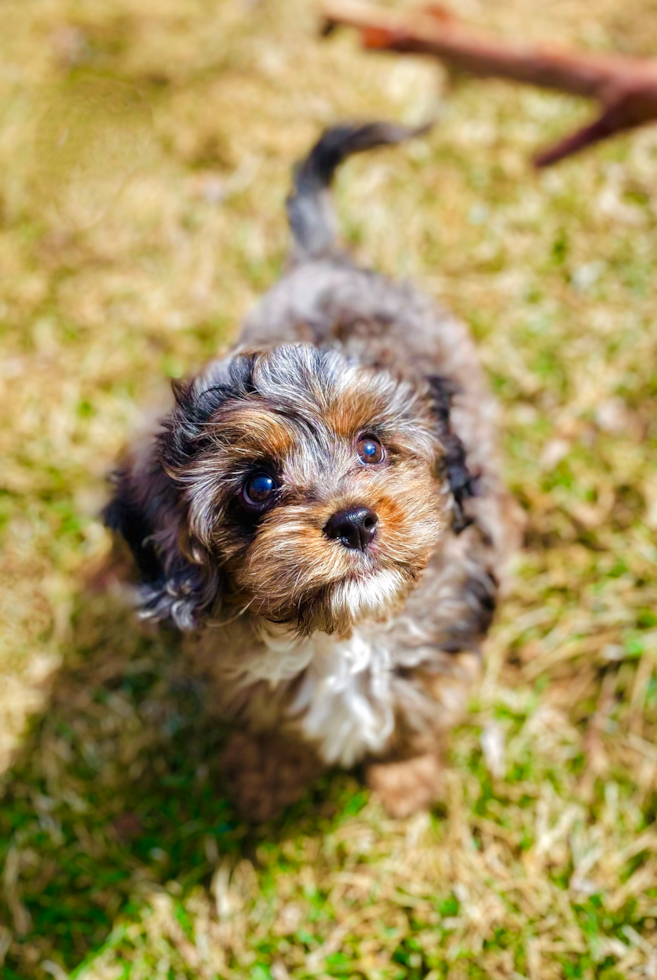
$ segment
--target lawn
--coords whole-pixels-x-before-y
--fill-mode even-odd
[[[321,42],[312,0],[3,0],[0,51],[0,531],[2,538],[0,686],[0,971],[7,980],[213,980],[575,978],[657,978],[657,223],[657,127],[623,137],[540,175],[527,164],[532,151],[587,117],[588,106],[566,97],[452,77],[426,61],[363,53],[347,32]],[[507,480],[526,513],[525,543],[488,646],[485,676],[464,726],[451,736],[444,805],[407,821],[390,821],[356,776],[335,772],[275,825],[243,826],[226,798],[217,761],[224,734],[206,709],[207,691],[183,670],[172,635],[149,633],[136,624],[117,579],[106,571],[111,540],[98,519],[113,461],[174,378],[193,371],[232,338],[241,317],[283,268],[287,239],[283,207],[291,166],[324,125],[346,117],[420,121],[439,108],[441,120],[430,137],[348,163],[336,183],[343,235],[363,262],[418,284],[471,325],[498,401]],[[553,39],[583,48],[649,55],[657,51],[656,0],[462,1],[460,16],[504,39]]]

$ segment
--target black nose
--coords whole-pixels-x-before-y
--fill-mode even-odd
[[[344,509],[337,512],[330,518],[324,528],[324,532],[329,538],[340,540],[343,545],[351,549],[357,549],[364,551],[376,533],[376,526],[378,522],[378,516],[371,510],[365,506]]]

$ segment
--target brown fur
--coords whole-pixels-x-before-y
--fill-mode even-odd
[[[322,771],[323,765],[314,752],[300,740],[270,735],[250,735],[244,732],[235,732],[231,736],[222,756],[222,769],[234,795],[239,810],[254,821],[259,822],[271,819],[283,809],[298,801],[306,791],[308,786]]]

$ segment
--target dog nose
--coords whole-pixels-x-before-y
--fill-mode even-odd
[[[345,547],[364,551],[375,535],[378,518],[375,512],[366,507],[358,507],[343,509],[334,513],[325,526],[324,531],[329,538],[340,540]]]

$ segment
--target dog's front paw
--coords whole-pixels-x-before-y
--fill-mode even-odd
[[[320,774],[323,767],[314,753],[302,743],[268,734],[257,735],[235,732],[231,737],[221,758],[222,768],[240,814],[248,821],[257,823],[271,819],[302,797],[310,782]]]
[[[443,796],[442,771],[440,761],[436,754],[428,753],[402,760],[377,763],[371,763],[367,770],[367,781],[372,790],[379,796],[390,815],[396,818],[405,818],[418,811],[428,809]]]

